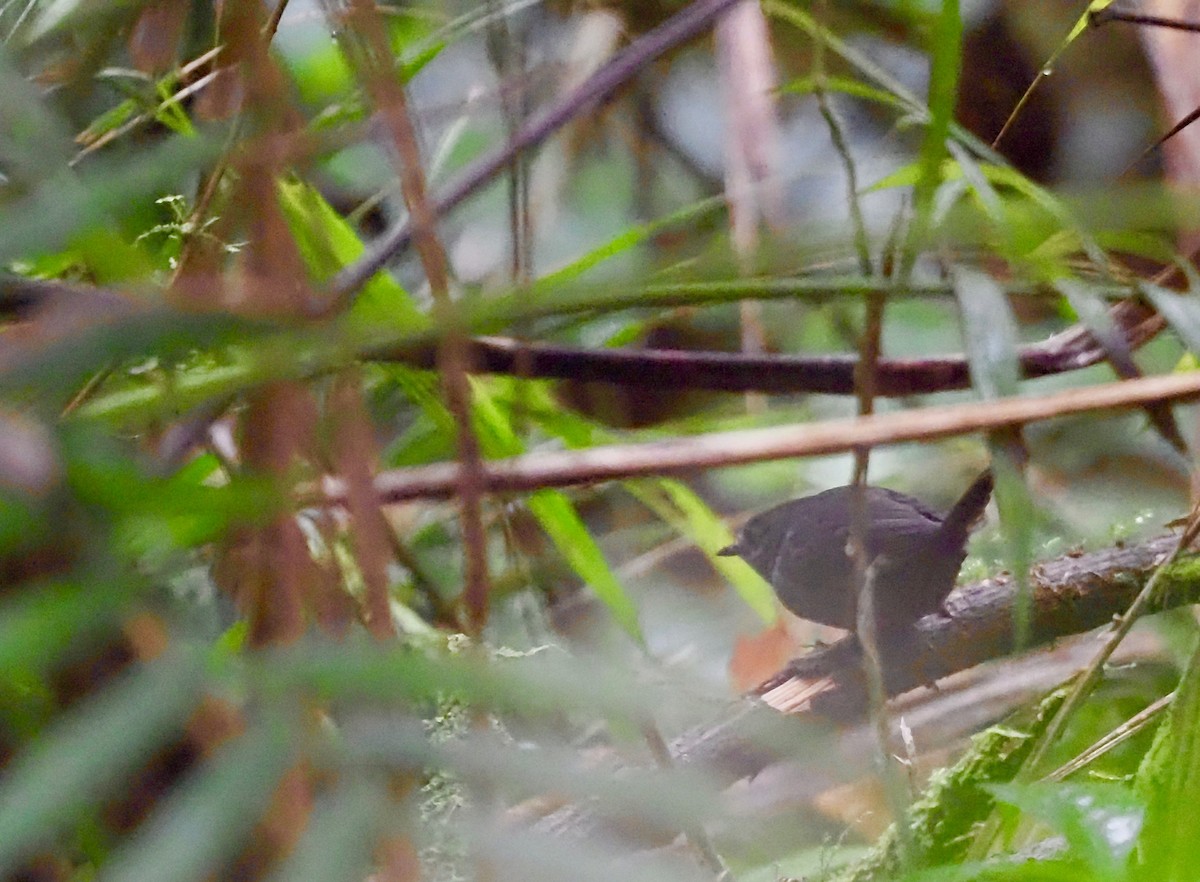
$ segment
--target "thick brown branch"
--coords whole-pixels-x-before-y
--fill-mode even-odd
[[[947,615],[928,616],[913,631],[884,646],[886,689],[890,697],[996,658],[1107,624],[1127,609],[1152,571],[1168,557],[1179,540],[1174,536],[1164,536],[1144,543],[1085,554],[1069,555],[1036,566],[1031,574],[1032,605],[1029,645],[1020,648],[1014,644],[1013,616],[1017,589],[1013,579],[1006,575],[976,583],[953,594],[947,603]],[[818,714],[843,720],[856,718],[863,713],[865,697],[853,640],[842,640],[793,662],[782,678],[767,682],[759,691],[765,695],[782,684],[829,679],[829,686],[805,702]],[[1200,582],[1196,557],[1186,557],[1172,569],[1163,591],[1148,611],[1152,612],[1200,600]]]
[[[667,350],[591,350],[483,336],[467,341],[467,360],[474,372],[512,374],[534,379],[552,379],[730,392],[853,394],[857,355],[745,355],[732,353]],[[90,286],[7,277],[0,280],[0,314],[24,318],[40,309],[71,303],[86,321],[87,305],[95,309],[95,321],[112,322],[113,314],[107,303],[121,296]],[[877,395],[893,397],[966,389],[971,385],[968,367],[963,354],[919,358],[880,358],[877,367]],[[1104,350],[1083,326],[1074,326],[1041,342],[1024,345],[1018,353],[1024,377],[1030,379],[1086,368],[1104,360]],[[1159,316],[1140,302],[1129,300],[1115,305],[1109,315],[1132,349],[1151,340],[1163,327]],[[431,339],[418,344],[378,346],[362,354],[366,360],[403,362],[415,367],[435,369],[439,341]]]
[[[471,340],[472,369],[482,373],[515,374],[530,378],[604,382],[622,385],[732,392],[853,394],[857,355],[788,356],[666,350],[592,350],[492,337]],[[894,397],[970,388],[970,378],[965,355],[953,354],[939,357],[878,359],[876,375],[876,395]],[[1092,335],[1080,327],[1074,327],[1040,342],[1023,346],[1018,354],[1025,379],[1031,379],[1088,367],[1105,360],[1105,352]],[[1112,309],[1113,322],[1125,335],[1131,349],[1150,341],[1163,326],[1151,309],[1127,300]],[[414,346],[377,348],[366,356],[372,360],[404,362],[417,367],[433,368],[436,346],[431,343]]]
[[[684,732],[669,745],[678,766],[698,766],[727,783],[759,773],[770,763],[794,754],[789,745],[815,742],[795,726],[830,718],[845,721],[861,719],[866,707],[857,643],[848,638],[794,661],[764,697],[768,703],[747,698],[733,703],[714,721]],[[1040,564],[1032,571],[1033,608],[1029,649],[1103,625],[1125,611],[1157,565],[1169,555],[1179,540],[1174,536],[1163,536],[1143,543],[1066,556]],[[1016,589],[1012,578],[1001,576],[961,588],[948,600],[949,617],[936,615],[923,619],[905,645],[891,644],[884,653],[885,685],[891,697],[960,670],[1013,653],[1012,612]],[[1200,557],[1187,555],[1170,566],[1154,611],[1200,601]],[[560,837],[622,832],[587,806],[569,805],[540,820],[537,829]],[[772,706],[794,716],[785,720]]]

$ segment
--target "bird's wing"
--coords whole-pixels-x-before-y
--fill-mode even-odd
[[[870,552],[879,553],[920,540],[927,540],[937,534],[942,524],[942,517],[916,498],[893,491],[875,488],[876,492],[872,492],[868,499],[870,518],[870,527],[868,532]]]

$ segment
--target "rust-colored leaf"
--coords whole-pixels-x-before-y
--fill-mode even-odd
[[[175,67],[178,61],[178,49],[190,6],[185,0],[156,0],[143,7],[130,33],[128,47],[135,68],[152,76],[158,76]]]
[[[789,660],[800,653],[800,645],[789,632],[787,618],[781,615],[775,624],[753,635],[739,635],[736,640],[730,664],[730,677],[735,689],[740,692],[749,691],[785,666]]]

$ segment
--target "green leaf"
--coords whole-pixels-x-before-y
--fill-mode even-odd
[[[92,579],[39,585],[37,590],[20,592],[0,605],[0,672],[49,670],[68,650],[79,651],[90,646],[101,637],[114,631],[120,616],[139,588],[135,579],[120,585],[104,582],[93,575]]]
[[[181,181],[191,172],[216,155],[219,149],[219,141],[214,132],[202,137],[175,137],[138,153],[136,160],[109,160],[97,158],[80,174],[63,166],[51,166],[55,171],[42,179],[31,193],[5,206],[0,213],[0,263],[5,264],[58,250],[68,245],[80,234],[112,223],[112,216],[127,213],[130,205],[159,197],[164,190],[177,192]]]
[[[366,248],[350,224],[335,211],[318,191],[301,181],[280,181],[278,188],[280,205],[314,281],[322,284],[345,266],[359,258]],[[349,323],[371,327],[394,328],[402,331],[415,332],[433,327],[431,320],[417,308],[408,293],[384,270],[373,276],[362,288],[348,314]]]
[[[1099,293],[1090,286],[1076,278],[1064,276],[1055,280],[1054,285],[1065,298],[1078,317],[1098,341],[1109,351],[1111,359],[1116,363],[1121,363],[1136,371],[1128,346],[1116,327],[1106,307],[1106,303]]]
[[[1185,669],[1166,721],[1156,734],[1155,742],[1143,761],[1135,781],[1136,788],[1146,801],[1146,817],[1137,846],[1138,871],[1133,878],[1157,882],[1181,882],[1194,879],[1200,862],[1200,813],[1193,809],[1196,794],[1200,791],[1200,642],[1196,642]]]
[[[1144,808],[1129,787],[1115,784],[1079,784],[1058,782],[1026,784],[995,784],[987,786],[997,798],[1050,825],[1066,837],[1071,858],[1082,863],[1091,874],[1085,878],[1116,881],[1126,878],[1125,866],[1143,822]]]
[[[1003,206],[1000,198],[991,185],[981,164],[966,150],[960,145],[950,142],[947,147],[958,169],[981,204],[988,219],[995,223],[1000,223],[1002,219]]]
[[[175,882],[197,882],[214,874],[245,844],[254,824],[259,821],[272,800],[280,777],[294,761],[296,733],[283,719],[269,716],[224,748],[210,760],[199,765],[117,853],[104,869],[105,882],[141,882],[153,879],[169,879]]]
[[[64,716],[6,768],[0,795],[0,867],[6,872],[34,849],[62,831],[115,788],[169,738],[180,735],[198,699],[204,665],[198,657],[172,657],[160,659],[105,689],[101,694]]]
[[[843,40],[818,21],[809,13],[797,5],[769,0],[764,5],[765,12],[787,22],[809,34],[815,40],[819,40],[861,72],[866,78],[871,80],[887,93],[893,96],[909,110],[927,113],[927,109],[916,95],[867,55]]]
[[[28,399],[41,407],[59,407],[87,380],[99,371],[126,360],[154,355],[162,361],[183,357],[198,349],[217,346],[245,336],[252,329],[262,329],[264,325],[238,319],[226,314],[192,314],[165,309],[135,308],[122,315],[122,306],[99,300],[96,309],[109,308],[108,320],[98,321],[73,333],[67,332],[25,355],[16,351],[0,363],[0,392],[14,400]],[[144,395],[140,389],[133,397],[146,399],[147,404],[161,403],[165,395],[161,383],[155,383]],[[100,409],[119,401],[124,392],[115,393],[94,403]],[[198,379],[212,379],[206,369]],[[173,394],[181,389],[171,388],[166,394]]]
[[[604,558],[603,554],[573,505],[560,491],[546,489],[533,492],[527,504],[543,529],[572,568],[589,586],[610,611],[619,625],[640,644],[644,643],[636,607]]]
[[[954,289],[960,306],[965,346],[971,370],[973,384],[983,399],[992,399],[1016,394],[1020,376],[1017,327],[1003,289],[991,276],[973,268],[957,266],[951,272]]]
[[[7,46],[0,45],[0,121],[0,154],[3,158],[6,188],[14,183],[20,188],[28,187],[65,166],[72,156],[73,148],[70,132],[63,121],[50,112],[51,103],[45,100],[35,83],[18,69]]]
[[[544,489],[530,494],[527,506],[556,548],[576,573],[608,608],[620,626],[640,644],[644,641],[637,615],[636,607],[610,567],[573,504],[560,490]],[[494,457],[513,456],[524,451],[524,446],[508,418],[482,383],[474,382],[474,416],[482,447],[487,455]]]
[[[984,400],[1017,395],[1020,376],[1016,325],[1002,288],[988,275],[978,270],[959,266],[952,269],[952,278],[962,315],[962,327],[973,386]],[[1027,576],[1032,553],[1034,520],[1032,503],[1020,471],[1004,441],[994,436],[991,440],[993,471],[996,479],[995,496],[1004,532],[1005,561],[1011,572],[1017,574],[1018,600],[1013,610],[1018,646],[1027,640],[1031,598]]]
[[[915,214],[914,221],[908,229],[901,262],[900,277],[906,281],[932,223],[934,197],[942,181],[941,172],[945,160],[957,93],[957,84],[961,59],[963,26],[958,0],[942,0],[940,13],[936,18],[932,34],[930,81],[928,91],[929,120],[917,159],[919,174],[914,186],[913,199]]]
[[[625,488],[665,522],[682,535],[686,536],[705,554],[720,573],[731,582],[739,595],[765,623],[774,623],[778,614],[778,607],[773,588],[747,564],[739,558],[717,556],[716,552],[732,543],[734,539],[725,523],[686,484],[670,479],[624,481]]]
[[[725,198],[721,196],[702,200],[650,222],[631,227],[605,243],[557,270],[537,280],[533,287],[535,291],[552,291],[555,287],[578,278],[594,267],[644,242],[666,230],[724,208],[726,204]]]
[[[1194,354],[1200,354],[1200,302],[1194,294],[1182,294],[1149,282],[1138,282],[1138,289],[1150,302],[1175,331],[1188,349]]]
[[[888,106],[904,111],[912,109],[909,104],[886,91],[871,86],[859,80],[845,77],[823,75],[819,77],[810,75],[798,78],[783,86],[780,91],[786,94],[811,94],[819,88],[829,92],[837,92]]]
[[[123,101],[99,114],[77,137],[78,142],[84,145],[90,145],[102,136],[114,131],[136,115],[141,109],[141,102],[131,98]]]
[[[1024,646],[1029,638],[1033,593],[1029,575],[1033,561],[1035,538],[1036,510],[1020,464],[1013,449],[1002,436],[993,435],[989,439],[991,466],[995,479],[994,497],[1003,532],[1003,560],[1008,571],[1013,573],[1017,588],[1017,595],[1013,610],[1013,619],[1016,647]]]
[[[443,51],[448,44],[444,41],[433,39],[427,41],[414,52],[396,52],[400,57],[399,63],[401,80],[406,83],[408,82]]]
[[[319,44],[314,43],[304,54],[283,52],[284,62],[288,67],[300,97],[305,103],[316,106],[345,98],[351,94],[354,84],[353,75],[337,42],[324,33]]]
[[[864,52],[846,42],[820,23],[798,5],[777,0],[764,0],[763,7],[767,14],[793,25],[821,42],[855,69],[865,78],[873,82],[886,92],[894,96],[908,108],[909,114],[917,123],[928,124],[933,115],[930,108],[905,86]],[[949,130],[953,137],[989,162],[1004,164],[1004,158],[987,144],[957,124],[950,118]],[[935,48],[945,53],[954,47],[945,45],[946,41],[939,34],[935,41]],[[938,22],[939,28],[947,26],[945,12]]]
[[[27,26],[20,31],[21,42],[28,46],[48,38],[62,37],[78,29],[106,28],[111,20],[127,16],[141,8],[142,4],[139,0],[112,0],[100,4],[77,0],[50,0],[35,6],[36,13]]]

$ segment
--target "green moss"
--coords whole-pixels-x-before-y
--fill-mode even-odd
[[[1013,780],[1038,736],[1060,705],[1065,693],[1059,690],[1046,697],[1020,729],[1010,725],[995,726],[974,737],[970,749],[954,766],[940,770],[932,776],[923,794],[912,803],[909,813],[914,854],[909,855],[910,869],[929,868],[963,861],[976,835],[992,813],[996,802],[986,785]],[[894,824],[882,837],[870,854],[852,867],[830,877],[830,882],[863,882],[900,874],[902,867],[898,833]]]

